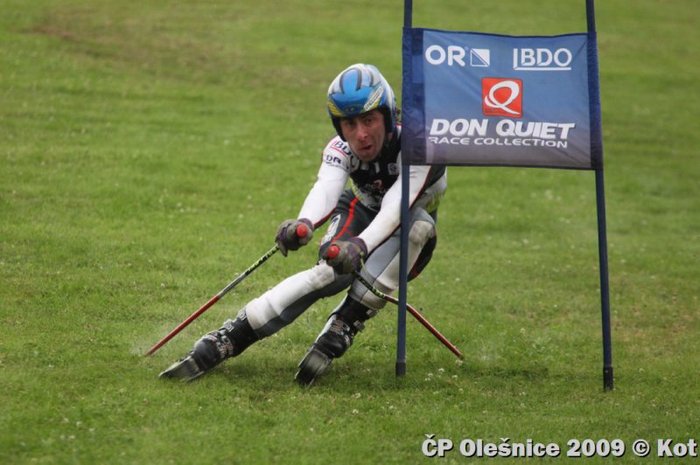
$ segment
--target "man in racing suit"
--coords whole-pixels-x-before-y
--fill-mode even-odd
[[[314,231],[330,218],[330,223],[320,245],[319,260],[315,266],[287,278],[241,309],[235,320],[227,320],[219,330],[208,333],[196,342],[192,351],[162,373],[161,377],[195,379],[230,357],[238,355],[255,342],[273,334],[289,324],[319,299],[331,296],[349,288],[346,296],[330,316],[327,323],[300,364],[296,379],[301,385],[309,385],[326,370],[332,359],[340,357],[351,345],[356,334],[364,328],[364,323],[386,304],[356,279],[353,273],[358,272],[376,288],[387,294],[395,291],[399,284],[400,210],[401,189],[400,126],[397,122],[397,110],[393,90],[375,66],[356,63],[343,71],[332,82],[328,91],[328,111],[337,133],[324,148],[317,179],[307,196],[296,219],[285,220],[279,227],[275,241],[284,255],[309,243]],[[417,276],[430,260],[436,243],[437,206],[446,188],[446,172],[444,167],[410,166],[410,222],[408,255],[409,279]],[[350,188],[345,187],[349,178]]]

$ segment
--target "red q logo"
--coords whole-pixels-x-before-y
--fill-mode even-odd
[[[482,78],[482,110],[485,116],[501,116],[515,118],[520,118],[523,116],[522,109],[522,103],[523,87],[522,80],[510,78]]]

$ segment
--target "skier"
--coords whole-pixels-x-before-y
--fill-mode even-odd
[[[315,266],[287,278],[243,307],[235,319],[224,321],[222,328],[202,336],[186,356],[161,373],[161,377],[191,380],[199,377],[226,359],[240,354],[253,343],[273,334],[292,322],[318,300],[349,289],[343,300],[331,314],[325,326],[300,363],[295,380],[307,387],[327,369],[333,359],[341,357],[352,344],[355,336],[386,303],[371,292],[354,277],[356,271],[376,288],[387,294],[395,291],[399,283],[401,171],[400,141],[401,129],[393,90],[375,66],[366,64],[354,64],[342,71],[331,83],[327,97],[328,112],[337,133],[324,148],[317,179],[304,201],[297,218],[284,221],[278,229],[275,240],[283,256],[309,243],[315,230],[330,218],[329,226],[320,242],[319,259]],[[437,207],[446,189],[446,168],[438,166],[410,166],[410,222],[408,255],[409,279],[415,278],[429,262],[436,244]]]

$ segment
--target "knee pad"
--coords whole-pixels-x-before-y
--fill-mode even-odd
[[[370,256],[372,263],[368,263],[361,273],[365,279],[380,291],[389,294],[393,292],[398,285],[399,263],[399,237],[396,232],[393,237],[373,252],[374,255]],[[423,248],[436,235],[435,220],[424,208],[416,208],[412,211],[410,228],[408,233],[409,247],[409,268],[413,267]],[[378,297],[368,290],[360,283],[356,281],[352,286],[350,294],[354,299],[375,310],[379,310],[386,305],[386,301]]]
[[[429,222],[423,219],[418,219],[413,223],[409,232],[409,240],[413,246],[422,247],[431,238],[435,235],[435,226],[431,217]]]

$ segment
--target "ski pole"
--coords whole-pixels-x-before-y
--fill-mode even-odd
[[[454,354],[462,360],[464,357],[461,351],[442,334],[416,309],[406,302],[407,311],[419,322],[444,345]],[[369,290],[378,297],[384,300],[399,306],[399,300],[380,291],[373,286],[357,272],[355,272],[355,277]]]
[[[279,246],[275,245],[254,263],[225,287],[215,295],[206,303],[181,323],[163,338],[150,348],[146,355],[149,356],[156,352],[161,347],[212,306],[266,261],[279,250]],[[301,224],[296,227],[296,235],[301,238],[306,237],[309,231],[306,225]]]
[[[408,303],[406,305],[408,312],[455,355],[462,360],[464,357],[461,351],[443,335],[417,310]],[[377,289],[364,278],[356,270],[353,274],[367,289],[381,299],[399,306],[399,300]],[[332,258],[336,257],[340,250],[336,245],[331,245],[327,253],[328,257]]]
[[[192,314],[164,337],[149,349],[146,355],[149,356],[156,352],[161,347],[206,311],[260,266],[279,250],[279,247],[276,245],[270,249],[252,265],[238,276],[196,311]]]

